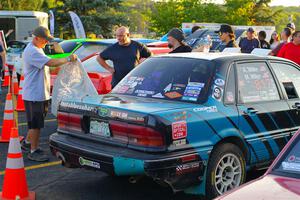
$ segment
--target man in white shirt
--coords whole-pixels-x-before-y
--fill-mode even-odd
[[[22,141],[22,149],[29,152],[28,159],[35,161],[42,162],[48,161],[48,157],[39,146],[40,129],[44,127],[44,119],[46,115],[48,108],[48,102],[50,98],[50,74],[49,67],[56,67],[64,64],[68,62],[75,61],[78,57],[75,55],[71,55],[67,58],[51,59],[50,57],[46,56],[43,50],[47,43],[53,39],[48,29],[42,26],[38,26],[33,32],[34,37],[32,42],[27,45],[23,53],[24,71],[24,75],[23,98],[24,99],[28,128],[28,133],[26,139]]]

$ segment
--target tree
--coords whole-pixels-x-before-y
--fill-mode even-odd
[[[8,0],[4,1],[0,1],[0,9],[3,10],[41,10],[42,6],[44,2],[44,0]]]
[[[101,34],[106,37],[111,37],[114,26],[122,24],[127,25],[128,23],[124,13],[120,12],[119,10],[122,0],[61,0],[62,3],[58,5],[52,2],[56,0],[51,0],[49,8],[53,10],[55,15],[58,31],[61,37],[65,38],[74,37],[74,32],[72,23],[68,12],[73,11],[80,17],[86,32],[89,33]]]

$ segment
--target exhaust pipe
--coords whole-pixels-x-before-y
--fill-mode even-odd
[[[62,161],[62,164],[63,166],[66,162],[65,158],[61,152],[57,151],[56,153],[56,157],[60,160]]]
[[[136,183],[144,177],[142,176],[131,176],[132,177],[129,177],[128,181],[130,182],[128,183],[135,184]]]

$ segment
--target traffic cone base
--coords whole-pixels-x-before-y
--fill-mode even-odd
[[[19,198],[19,200],[35,200],[36,199],[36,195],[35,192],[29,191],[29,196],[26,198]],[[6,199],[8,198],[3,198],[2,196],[2,192],[0,192],[0,200],[14,200],[18,198]]]
[[[0,199],[5,200],[13,200],[17,199],[24,200],[28,200],[35,199],[35,195],[34,192],[29,193],[28,189],[28,185],[27,184],[23,158],[20,141],[19,143],[18,138],[19,138],[18,133],[18,129],[16,128],[12,128],[11,131],[7,157],[6,166],[3,183],[2,188],[2,193],[0,193]]]

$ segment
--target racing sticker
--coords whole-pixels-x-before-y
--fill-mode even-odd
[[[166,98],[160,93],[158,93],[154,95],[151,97],[158,98]]]
[[[214,86],[212,97],[217,100],[220,101],[221,101],[221,100],[223,93],[223,89],[217,86]]]
[[[149,95],[154,95],[155,92],[154,91],[142,90],[136,90],[135,93],[137,93],[137,96],[147,97],[145,96]]]
[[[111,111],[110,114],[110,116],[114,118],[127,119],[128,117],[128,113],[116,111]]]
[[[166,93],[170,91],[172,87],[172,83],[168,84],[164,90],[165,94]]]
[[[81,157],[79,157],[79,164],[82,166],[87,166],[95,168],[100,169],[100,163],[85,159]]]
[[[189,82],[186,88],[185,89],[184,94],[182,98],[182,100],[195,101],[197,101],[198,97],[199,96],[202,89],[205,85],[204,83],[193,82]]]
[[[206,107],[194,108],[193,111],[196,112],[206,112],[210,113],[214,112],[218,112],[218,110],[216,106],[208,106],[210,107]]]
[[[225,81],[222,79],[216,79],[215,81],[215,85],[220,86],[224,86],[225,85]]]
[[[109,113],[109,109],[105,108],[98,108],[98,115],[102,117],[107,117]]]
[[[171,99],[182,97],[182,95],[180,93],[176,92],[167,92],[169,93],[165,93],[165,97],[166,96]]]
[[[186,121],[179,121],[177,122],[173,122],[172,125],[172,139],[174,140],[183,139],[181,138],[186,138],[187,134],[187,126]]]

